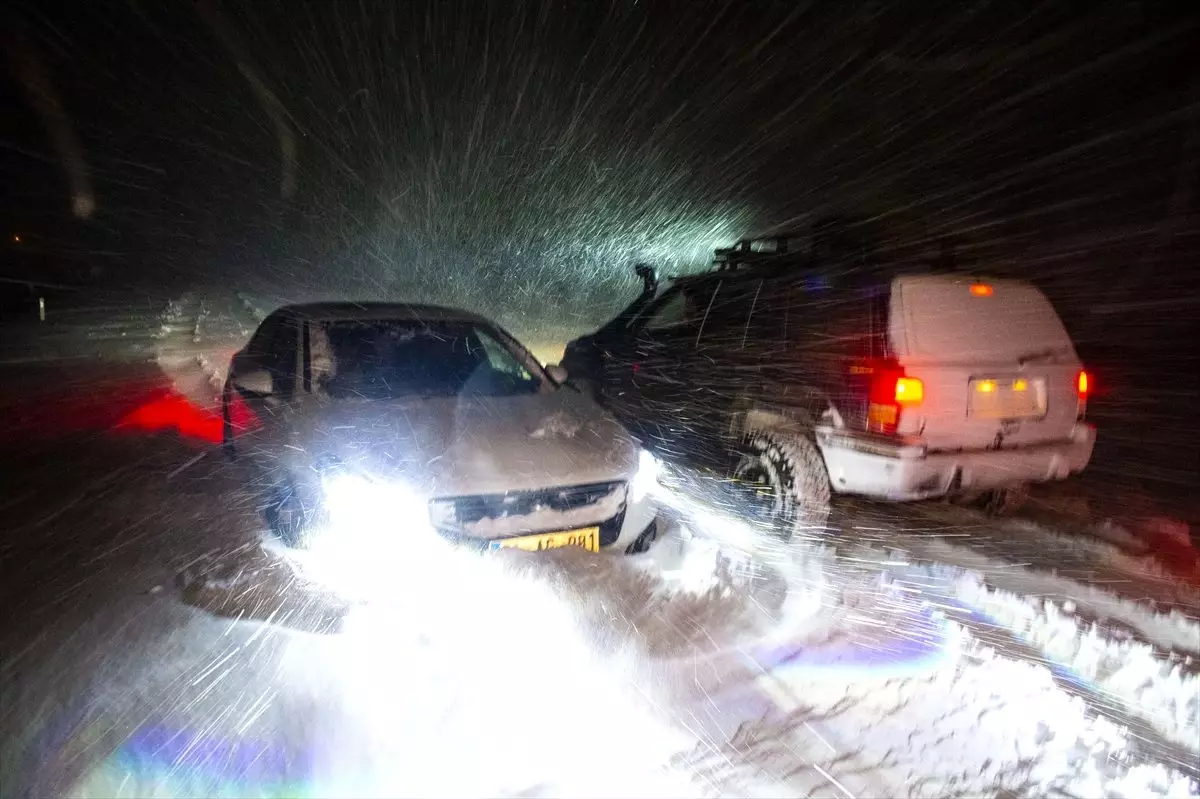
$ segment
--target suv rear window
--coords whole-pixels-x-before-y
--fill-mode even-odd
[[[973,361],[1010,362],[1024,358],[1074,354],[1072,343],[1055,310],[1043,293],[1031,284],[1015,281],[998,280],[994,281],[941,276],[899,278],[894,282],[891,327],[893,342],[898,354],[910,358],[926,358],[949,362]],[[901,318],[896,318],[896,309],[901,308]]]

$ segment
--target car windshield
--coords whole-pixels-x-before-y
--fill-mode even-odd
[[[528,368],[521,357],[484,326],[468,322],[436,322],[405,320],[338,320],[314,326],[311,339],[311,367],[316,385],[332,398],[390,399],[413,396],[510,396],[538,393],[545,381]]]

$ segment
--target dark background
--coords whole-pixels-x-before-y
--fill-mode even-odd
[[[1034,278],[1051,293],[1099,380],[1096,413],[1104,414],[1115,479],[1153,479],[1183,494],[1200,482],[1197,437],[1197,142],[1200,125],[1200,19],[1188,4],[1122,2],[1054,3],[551,2],[163,2],[103,0],[78,3],[10,2],[0,22],[6,51],[0,159],[5,244],[0,275],[136,294],[229,285],[278,297],[389,296],[455,303],[529,326],[583,328],[603,320],[635,291],[628,265],[643,258],[675,270],[703,266],[712,248],[749,233],[798,228],[827,213],[859,214],[882,232],[884,247],[933,252],[951,241],[961,264]],[[1128,459],[1155,448],[1161,453],[1131,471]]]

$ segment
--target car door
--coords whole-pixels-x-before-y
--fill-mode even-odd
[[[222,418],[227,445],[251,433],[265,446],[267,439],[273,439],[291,416],[291,408],[298,390],[299,375],[303,374],[300,359],[298,325],[294,316],[283,312],[272,314],[262,323],[247,346],[233,357],[222,397]],[[250,389],[247,382],[238,379],[264,372],[270,376],[269,387]],[[263,446],[255,445],[242,453],[250,455],[261,453]]]
[[[731,414],[758,396],[762,375],[763,348],[760,342],[751,338],[751,321],[763,315],[761,307],[763,280],[739,276],[726,278],[704,295],[707,310],[696,329],[692,354],[685,364],[686,373],[680,375],[693,386],[690,402],[691,423],[705,443],[712,445],[712,454],[718,453],[729,446],[724,439],[731,432]]]
[[[246,346],[234,355],[230,365],[229,375],[231,379],[250,372],[266,368],[267,354],[276,331],[283,320],[283,315],[277,312],[270,315],[261,323]]]
[[[640,436],[650,430],[642,424],[649,418],[643,391],[647,388],[646,380],[635,380],[635,376],[643,369],[650,354],[648,349],[656,318],[670,319],[681,312],[682,294],[676,286],[665,291],[619,331],[614,331],[599,341],[601,365],[601,398],[604,405],[611,411],[630,429]]]

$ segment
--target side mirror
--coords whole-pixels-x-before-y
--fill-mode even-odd
[[[565,384],[569,377],[567,369],[558,364],[546,366],[546,371],[549,376],[556,384],[561,385]]]
[[[257,397],[266,397],[271,395],[273,391],[273,381],[270,371],[263,369],[254,369],[235,375],[231,378],[231,383],[241,394]]]

